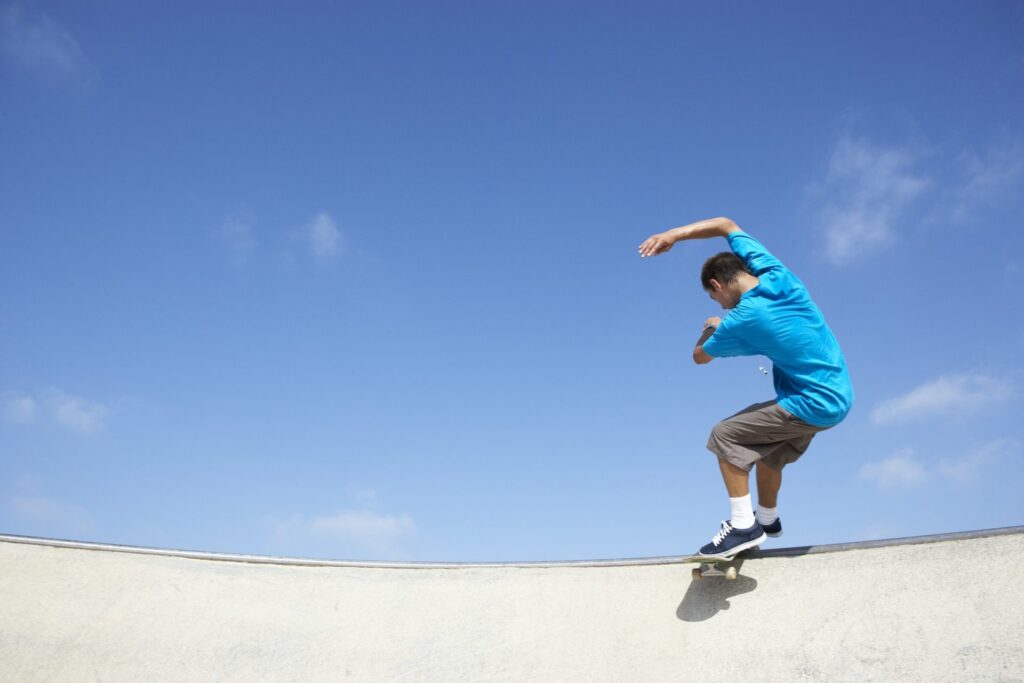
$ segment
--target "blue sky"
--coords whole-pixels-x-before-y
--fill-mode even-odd
[[[813,544],[1013,525],[1024,522],[1020,287],[1024,278],[1024,5],[1018,2],[921,3],[424,3],[178,4],[104,1],[0,4],[0,496],[0,532],[118,543],[248,553],[384,560],[550,560],[685,554],[707,541],[729,509],[716,464],[703,445],[714,422],[773,393],[763,358],[728,359],[697,367],[689,359],[704,318],[721,313],[699,288],[699,266],[725,241],[689,242],[656,259],[638,259],[636,246],[652,233],[707,217],[729,215],[804,279],[844,348],[857,394],[854,412],[787,471],[779,505],[787,534],[773,545]]]

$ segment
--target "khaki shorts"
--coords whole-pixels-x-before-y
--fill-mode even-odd
[[[782,408],[774,400],[753,405],[718,423],[712,430],[706,447],[720,458],[749,472],[756,462],[763,462],[773,469],[781,471],[787,464],[794,462],[805,452],[816,434],[829,428],[812,425],[798,418]]]

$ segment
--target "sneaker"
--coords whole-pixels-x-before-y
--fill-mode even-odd
[[[733,556],[744,550],[757,546],[764,542],[767,538],[762,526],[755,521],[751,527],[744,529],[734,529],[728,521],[723,521],[719,531],[713,538],[711,542],[700,548],[699,555],[725,559]]]
[[[782,530],[781,519],[778,518],[770,524],[765,525],[761,525],[766,534],[771,537],[778,537],[782,535]]]

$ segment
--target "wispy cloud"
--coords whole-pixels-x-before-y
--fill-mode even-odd
[[[1019,456],[1022,444],[1013,439],[1002,438],[991,441],[976,448],[961,457],[944,458],[936,462],[922,462],[912,449],[904,449],[881,461],[865,463],[859,471],[859,477],[874,484],[880,489],[909,489],[939,478],[959,485],[965,485],[977,483],[985,469],[995,465],[1005,458]]]
[[[963,175],[963,183],[958,191],[954,193],[955,205],[951,213],[954,220],[961,222],[967,221],[975,210],[998,202],[1001,197],[1019,195],[1024,177],[1024,143],[1018,140],[1004,140],[982,154],[970,149],[959,156],[958,165]]]
[[[318,213],[307,227],[307,234],[311,253],[318,259],[325,260],[335,256],[339,253],[342,247],[342,234],[329,214],[325,213]]]
[[[81,434],[93,434],[102,430],[111,411],[105,404],[91,401],[59,391],[52,391],[50,395],[50,402],[54,416],[59,424]]]
[[[95,80],[96,70],[74,37],[66,30],[39,11],[25,9],[18,4],[13,3],[0,7],[0,50],[10,59],[39,76],[61,79],[83,85],[89,85]]]
[[[1003,401],[1013,393],[1013,387],[1009,381],[997,379],[981,374],[961,374],[943,376],[928,382],[902,395],[885,401],[875,407],[871,414],[872,421],[878,426],[918,419],[972,413],[984,407]]]
[[[883,489],[899,488],[909,488],[922,483],[927,479],[928,475],[923,465],[915,459],[914,452],[908,448],[886,459],[879,462],[865,463],[859,473],[860,478],[870,481]]]
[[[377,498],[377,493],[375,489],[369,488],[364,488],[355,486],[351,486],[347,489],[347,493],[350,498],[362,504],[368,505],[374,503]]]
[[[38,397],[16,392],[5,392],[0,395],[0,414],[6,424],[25,425],[39,422],[55,424],[80,434],[87,435],[96,434],[104,429],[107,421],[113,412],[108,405],[87,399],[55,389],[39,392]]]
[[[929,185],[929,179],[915,169],[917,154],[910,149],[887,147],[847,134],[840,138],[833,152],[824,180],[811,186],[811,194],[815,197],[826,242],[826,254],[833,263],[842,265],[893,242],[897,237],[897,220],[906,206]]]
[[[248,261],[256,246],[256,242],[253,232],[253,226],[256,218],[249,212],[243,211],[238,213],[227,216],[216,233],[219,240],[227,246],[233,263],[238,266],[244,265]]]
[[[35,421],[38,406],[36,401],[30,396],[14,392],[4,392],[0,397],[0,413],[4,422],[14,424],[29,424]]]
[[[397,543],[416,532],[416,525],[409,515],[384,514],[366,509],[351,509],[327,514],[311,516],[296,514],[286,518],[272,518],[268,520],[273,535],[277,542],[291,545],[297,542],[315,541],[320,547],[327,547],[332,554],[345,553],[355,553],[376,558],[396,559],[404,556]]]
[[[1005,456],[1014,456],[1020,453],[1021,446],[1018,441],[1011,439],[998,439],[982,446],[972,451],[964,457],[953,459],[943,459],[938,466],[938,473],[948,479],[963,484],[974,483],[978,481],[981,472],[984,468],[997,462]]]
[[[382,515],[366,511],[347,511],[325,516],[319,516],[313,519],[309,529],[315,533],[371,544],[392,540],[415,529],[414,521],[407,515],[396,516],[390,515]]]
[[[16,518],[39,529],[33,533],[80,535],[92,533],[96,527],[91,515],[83,507],[37,496],[18,496],[8,500],[8,508]]]

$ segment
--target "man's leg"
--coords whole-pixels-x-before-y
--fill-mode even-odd
[[[753,405],[720,422],[713,428],[707,444],[708,449],[718,457],[721,473],[730,497],[732,520],[706,545],[701,548],[700,554],[724,556],[760,544],[768,535],[779,536],[781,531],[775,506],[781,483],[781,471],[787,464],[796,461],[806,449],[814,434],[825,429],[805,423],[777,405],[775,401]],[[759,518],[753,514],[749,489],[749,469],[756,465],[760,501]]]
[[[758,494],[758,503],[755,518],[769,536],[776,537],[782,535],[782,529],[777,508],[777,499],[782,480],[782,470],[773,468],[764,458],[756,464],[756,474]]]
[[[729,495],[731,513],[730,522],[735,529],[746,529],[751,527],[756,523],[749,488],[749,473],[744,469],[727,461],[723,458],[719,458],[720,469]]]
[[[723,523],[719,533],[714,536],[711,542],[701,547],[699,551],[700,555],[727,557],[746,549],[761,544],[767,536],[757,523],[753,512],[749,487],[749,471],[719,456],[720,470],[729,495],[731,511],[729,524]]]
[[[781,486],[782,478],[782,471],[773,468],[761,460],[756,466],[756,474],[759,505],[768,508],[777,508],[777,497]]]
[[[773,444],[772,436],[785,414],[774,401],[753,405],[718,423],[712,430],[707,446],[718,458],[720,471],[730,499],[731,516],[729,524],[723,524],[721,531],[713,537],[712,542],[702,547],[699,552],[704,555],[726,556],[760,544],[767,538],[765,531],[757,522],[751,501],[749,477],[751,468],[764,457],[765,447]]]
[[[749,473],[745,470],[731,463],[720,457],[718,460],[727,491],[730,498],[737,498],[749,495]],[[758,480],[760,485],[760,476]],[[760,474],[760,467],[758,471]]]

